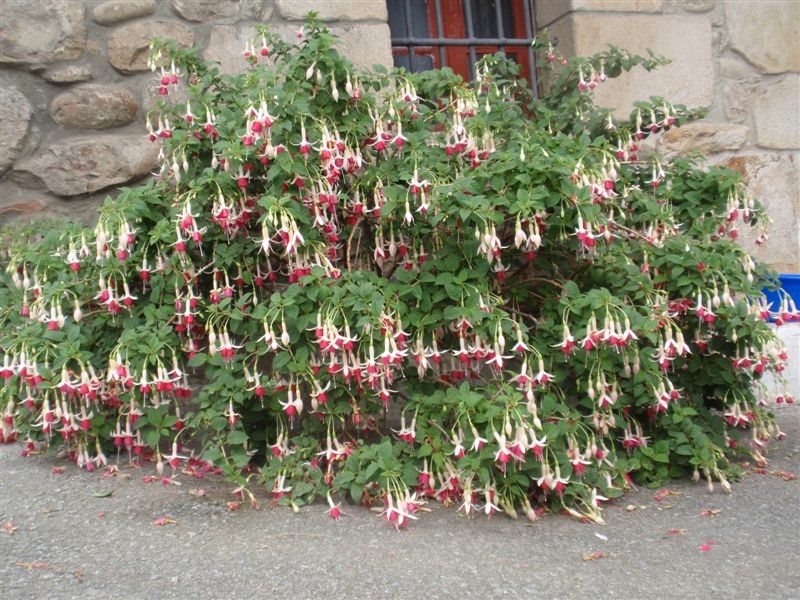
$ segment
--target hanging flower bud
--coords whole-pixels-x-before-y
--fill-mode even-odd
[[[331,96],[335,102],[338,102],[339,98],[339,93],[335,78],[336,77],[331,77]]]

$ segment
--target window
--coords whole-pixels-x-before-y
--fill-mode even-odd
[[[535,88],[536,83],[534,58],[531,46],[534,30],[532,0],[387,0],[394,64],[413,72],[448,66],[466,79],[474,79],[474,65],[482,56],[501,51],[521,66],[521,74]]]

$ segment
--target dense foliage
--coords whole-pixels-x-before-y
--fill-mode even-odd
[[[633,481],[649,483],[691,474],[728,484],[736,451],[761,459],[775,429],[761,375],[782,369],[787,357],[764,321],[770,315],[759,291],[768,274],[734,242],[738,226],[759,221],[759,209],[734,172],[681,159],[669,164],[637,156],[641,140],[700,115],[659,98],[638,104],[627,121],[593,105],[592,89],[636,66],[652,69],[664,61],[633,56],[615,48],[588,58],[561,59],[545,43],[535,46],[549,75],[548,93],[536,100],[500,54],[482,59],[476,82],[464,82],[447,69],[412,75],[399,71],[358,72],[334,50],[335,37],[311,18],[292,45],[261,29],[245,50],[248,72],[232,77],[168,42],[153,42],[151,60],[159,68],[165,102],[149,116],[151,141],[161,146],[160,168],[150,183],[107,200],[94,230],[66,223],[4,231],[5,276],[0,294],[3,438],[25,440],[27,451],[59,443],[82,468],[95,469],[112,460],[155,460],[166,476],[220,469],[248,494],[263,485],[280,504],[297,506],[325,496],[338,517],[337,494],[365,504],[383,503],[385,518],[402,526],[427,498],[458,506],[465,512],[522,509],[530,519],[539,505],[598,520],[601,501],[618,496]],[[169,96],[179,85],[188,89],[188,103],[172,105]],[[783,318],[796,319],[796,309],[785,302]]]

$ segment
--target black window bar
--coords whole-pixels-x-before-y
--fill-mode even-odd
[[[532,90],[537,90],[537,82],[535,60],[532,44],[535,30],[533,20],[533,0],[521,0],[524,22],[525,37],[507,37],[507,34],[514,34],[512,16],[503,10],[504,2],[500,0],[477,0],[477,8],[483,13],[494,4],[494,29],[489,22],[482,29],[497,32],[497,37],[476,37],[473,16],[473,4],[476,0],[460,0],[465,22],[464,37],[445,37],[441,0],[387,0],[393,48],[406,48],[409,58],[409,71],[413,72],[425,70],[432,67],[420,66],[419,55],[415,52],[416,48],[425,47],[434,48],[439,54],[440,66],[447,66],[447,47],[468,47],[469,59],[469,78],[474,79],[474,67],[477,60],[477,46],[497,46],[501,52],[503,46],[527,46],[528,77]],[[437,37],[430,37],[427,11],[429,3],[433,4]],[[511,22],[512,31],[504,31]],[[507,10],[512,6],[510,2],[505,4]],[[418,31],[424,35],[417,35]]]

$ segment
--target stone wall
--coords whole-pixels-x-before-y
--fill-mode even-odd
[[[315,9],[341,39],[341,49],[357,66],[368,67],[376,63],[392,64],[385,0],[115,0],[104,2],[86,0],[0,0],[0,221],[67,215],[91,223],[102,198],[115,193],[115,186],[134,185],[148,175],[156,163],[158,148],[148,142],[144,126],[145,115],[158,97],[158,85],[145,63],[150,36],[169,37],[184,45],[202,48],[206,58],[220,61],[222,70],[229,73],[244,70],[243,48],[255,22],[267,23],[287,40],[293,39],[307,11]]]
[[[667,157],[691,151],[706,153],[712,162],[724,164],[743,173],[753,193],[766,208],[773,221],[766,244],[755,249],[746,227],[742,230],[743,244],[760,258],[782,272],[800,273],[800,1],[784,0],[536,0],[537,25],[547,27],[558,40],[559,50],[566,55],[594,53],[612,44],[643,54],[648,48],[673,60],[672,64],[649,73],[637,71],[602,85],[596,92],[599,103],[616,108],[619,114],[628,115],[634,100],[659,95],[690,106],[709,106],[709,117],[700,122],[670,131],[659,138],[656,149]]]
[[[235,72],[245,68],[241,52],[255,22],[265,22],[290,40],[307,10],[316,10],[342,40],[341,48],[357,65],[392,64],[385,0],[114,0],[102,3],[88,0],[0,0],[0,219],[66,214],[90,221],[100,198],[114,193],[114,186],[134,184],[154,167],[156,150],[143,135],[144,116],[157,97],[157,84],[145,65],[148,38],[155,34],[202,48],[205,57],[220,61],[223,71]],[[549,27],[564,54],[589,54],[611,44],[642,52],[649,48],[675,62],[652,73],[638,72],[600,86],[597,100],[626,114],[633,100],[659,94],[689,106],[710,106],[710,118],[661,136],[656,149],[666,155],[698,150],[742,173],[773,219],[769,240],[754,253],[781,271],[800,273],[800,1],[781,0],[535,0],[537,25]],[[744,244],[752,244],[743,230]]]

